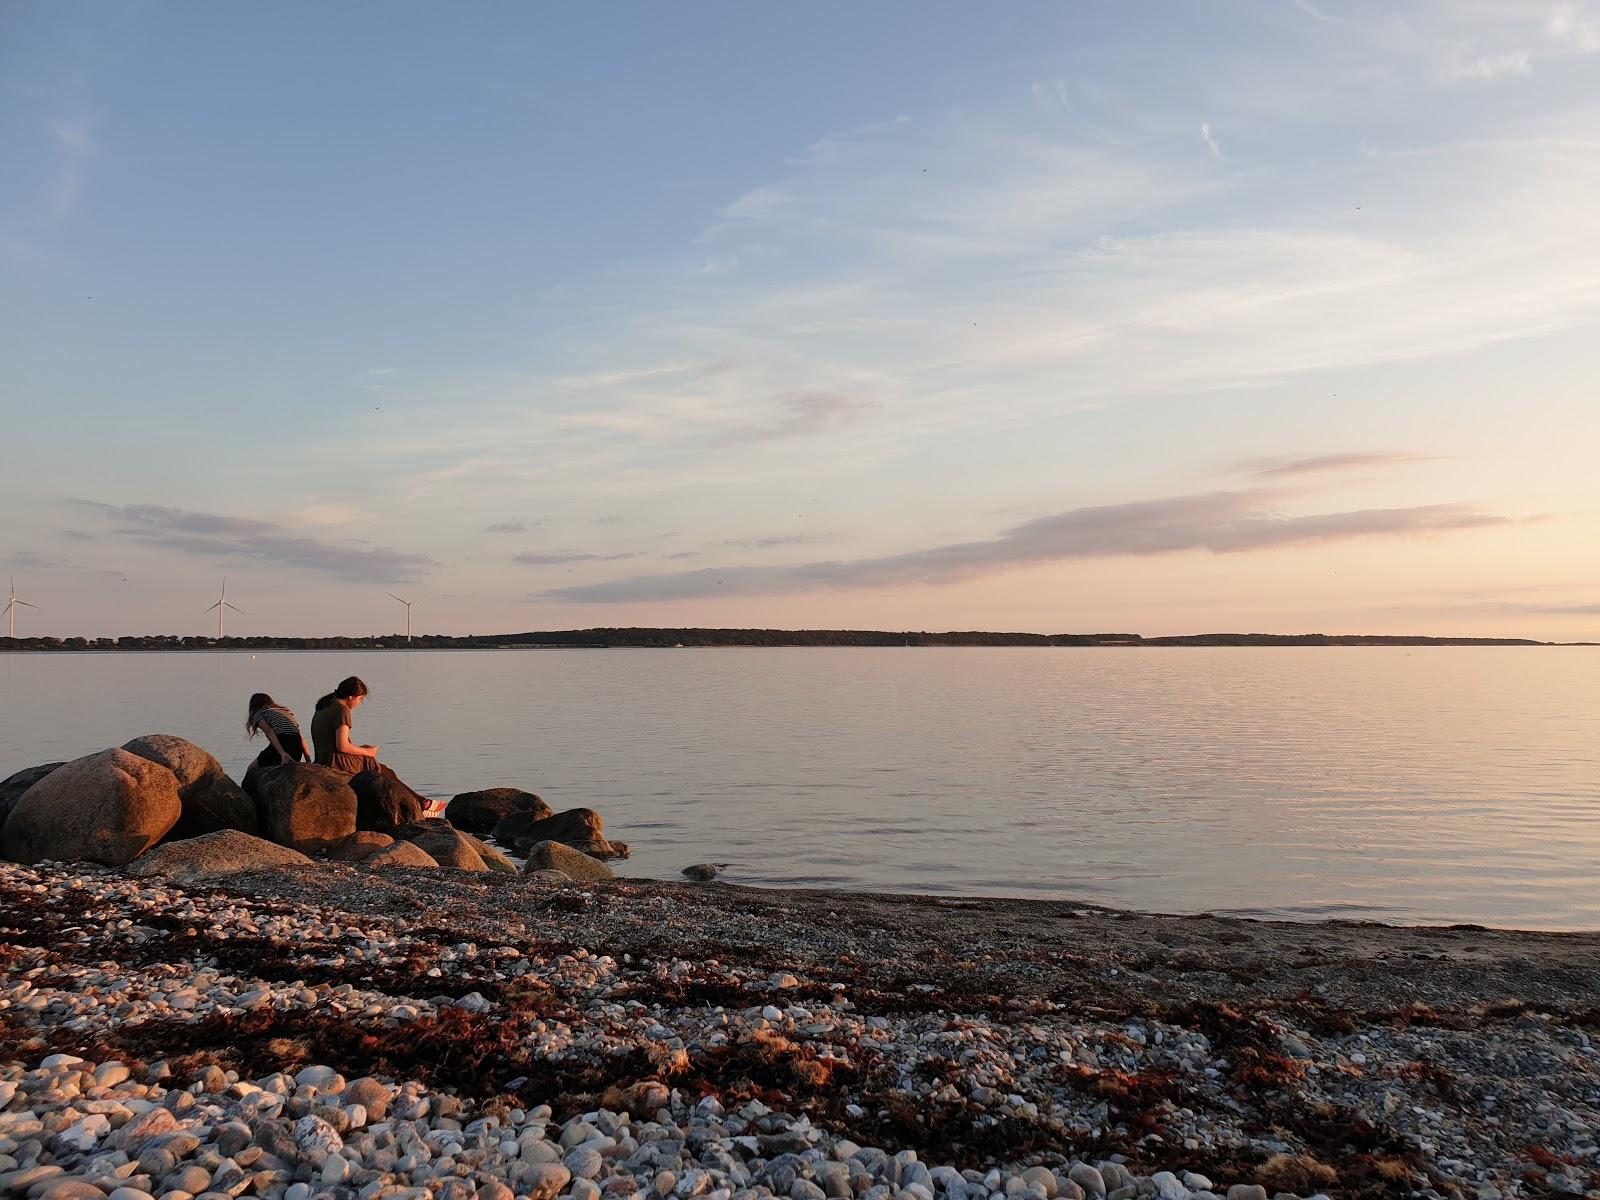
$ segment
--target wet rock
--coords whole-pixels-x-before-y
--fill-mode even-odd
[[[547,870],[558,871],[569,879],[593,881],[612,879],[616,875],[607,865],[570,846],[554,841],[540,841],[529,848],[523,870],[525,875]]]
[[[495,826],[492,836],[496,842],[512,846],[520,853],[536,842],[548,840],[563,843],[599,858],[610,857],[611,848],[604,836],[602,819],[593,809],[577,808],[540,818],[530,812],[510,814]]]
[[[263,834],[271,840],[307,853],[323,851],[355,831],[357,800],[346,776],[329,768],[311,764],[293,763],[268,768],[259,774],[258,803]]]
[[[169,769],[121,749],[110,749],[69,762],[35,782],[19,798],[0,833],[0,854],[16,862],[33,863],[46,859],[97,862],[113,866],[126,865],[162,838],[174,826],[182,811],[176,778]]]
[[[137,877],[162,875],[181,885],[243,871],[279,866],[310,865],[311,860],[300,852],[236,830],[222,830],[179,841],[168,841],[150,851],[128,867],[128,874]]]
[[[450,801],[445,811],[445,818],[458,829],[480,835],[492,833],[499,822],[514,814],[525,814],[530,822],[553,816],[553,810],[538,794],[508,787],[499,787],[459,794]]]

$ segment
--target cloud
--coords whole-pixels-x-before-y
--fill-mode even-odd
[[[1474,55],[1454,55],[1447,57],[1441,67],[1441,74],[1447,80],[1491,80],[1507,76],[1526,75],[1532,71],[1532,61],[1529,52],[1524,50]]]
[[[1218,144],[1212,134],[1210,123],[1206,121],[1202,121],[1199,128],[1200,136],[1215,157],[1222,158],[1222,153]]]
[[[525,533],[544,522],[540,521],[529,522],[525,521],[509,521],[490,524],[484,528],[484,532],[495,534],[516,534]]]
[[[290,534],[279,525],[262,521],[145,504],[118,506],[80,500],[71,503],[97,511],[122,526],[115,531],[119,536],[138,543],[190,555],[270,563],[331,574],[351,582],[398,582],[415,579],[438,563],[425,556],[384,548],[358,550],[314,538]]]
[[[829,431],[846,424],[874,406],[869,402],[830,392],[798,392],[779,397],[777,403],[778,413],[774,417],[733,430],[726,436],[730,441],[764,441],[809,436]]]
[[[1141,557],[1188,551],[1233,553],[1368,537],[1438,534],[1505,524],[1510,520],[1460,503],[1294,516],[1280,515],[1273,507],[1282,494],[1266,488],[1080,508],[1026,522],[991,540],[945,545],[891,556],[779,566],[711,568],[564,588],[547,593],[550,600],[604,603],[677,600],[739,595],[785,594],[823,590],[957,582],[1026,565],[1088,558]]]
[[[1554,616],[1600,616],[1600,603],[1545,604],[1501,602],[1478,606],[1492,609],[1496,611],[1522,614]]]
[[[800,534],[766,536],[755,538],[731,539],[726,540],[721,544],[748,549],[766,549],[780,546],[816,543],[827,539],[819,536]]]
[[[1295,476],[1364,468],[1406,465],[1416,463],[1440,461],[1439,457],[1395,452],[1348,452],[1322,455],[1290,460],[1267,460],[1241,464],[1241,468],[1262,479],[1277,479]]]
[[[637,558],[643,556],[638,552],[610,554],[582,553],[521,553],[514,556],[514,562],[526,565],[556,565],[587,562],[606,562]]]
[[[63,559],[30,550],[18,550],[5,556],[4,561],[8,566],[38,569],[70,565]]]

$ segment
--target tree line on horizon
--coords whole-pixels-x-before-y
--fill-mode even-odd
[[[0,650],[56,651],[245,649],[407,649],[811,647],[994,646],[1071,647],[1162,646],[1550,645],[1536,639],[1369,635],[1221,633],[1148,637],[1132,633],[1052,634],[972,631],[927,632],[923,631],[811,630],[634,627],[473,635],[394,634],[328,637],[127,635],[114,638],[55,637],[0,638]]]

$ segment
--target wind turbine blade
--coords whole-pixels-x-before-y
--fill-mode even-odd
[[[392,593],[386,593],[385,594],[399,602],[406,605],[408,602],[397,596]]]
[[[208,613],[215,610],[220,607],[223,602],[219,601],[208,607],[204,612]]]
[[[226,602],[226,607],[231,610],[239,613],[242,615],[248,615],[248,613],[234,605],[230,602]]]
[[[13,599],[12,603],[22,606],[33,608],[39,607],[29,602],[23,601],[19,599]]]

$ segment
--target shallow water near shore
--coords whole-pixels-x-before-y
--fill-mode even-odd
[[[363,676],[374,694],[357,715],[357,739],[382,744],[382,759],[428,796],[508,784],[539,791],[555,808],[591,806],[634,852],[619,873],[672,879],[690,862],[728,862],[732,882],[975,895],[1044,896],[1145,910],[1575,929],[1600,929],[1600,695],[1595,648],[1414,648],[1008,649],[850,649],[0,654],[0,775],[156,732],[178,733],[208,747],[237,778],[259,747],[241,733],[247,695],[266,690],[308,722],[315,697],[349,672]]]

